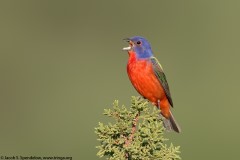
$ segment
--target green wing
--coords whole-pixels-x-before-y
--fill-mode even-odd
[[[159,81],[164,89],[166,95],[171,106],[173,107],[173,104],[171,96],[169,87],[167,81],[166,77],[163,71],[163,69],[161,65],[155,57],[151,57],[150,59],[153,67],[154,72]]]

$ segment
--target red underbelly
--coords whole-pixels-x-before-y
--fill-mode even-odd
[[[135,88],[142,96],[146,98],[155,105],[159,107],[158,104],[158,100],[160,100],[160,106],[161,112],[164,117],[168,118],[170,114],[170,105],[167,98],[164,90],[162,86],[156,76],[152,68],[152,64],[149,61],[145,60],[137,60],[137,59],[134,52],[130,51],[129,54],[129,59],[128,63],[127,68],[128,75],[131,82]]]
[[[140,62],[136,62],[128,65],[128,75],[130,79],[131,82],[135,88],[142,96],[146,98],[150,101],[156,104],[158,100],[162,100],[166,97],[165,94],[164,90],[159,81],[156,77],[153,71],[151,64],[148,63],[150,62],[141,61]]]

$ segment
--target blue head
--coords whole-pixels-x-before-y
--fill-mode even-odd
[[[128,41],[130,46],[128,47],[123,48],[123,50],[127,50],[129,51],[131,50],[136,53],[138,59],[139,58],[149,58],[153,56],[153,55],[150,44],[145,38],[139,36],[135,36],[130,38],[124,39]]]

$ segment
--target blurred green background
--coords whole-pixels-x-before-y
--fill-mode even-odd
[[[183,131],[181,134],[167,133],[167,135],[175,145],[181,145],[182,159],[236,159],[239,155],[240,136],[239,120],[240,104],[239,100],[240,38],[240,1],[208,0],[189,0],[119,1],[108,0],[104,1],[65,1],[53,0],[49,1],[3,0],[0,4],[0,133],[0,155],[47,156],[71,156],[75,159],[97,159],[95,146],[98,144],[94,130],[99,121],[108,121],[102,114],[104,108],[110,108],[114,99],[119,99],[121,104],[130,105],[130,96],[138,95],[130,83],[126,74],[127,53],[120,50],[128,44],[121,39],[136,35],[144,36],[151,42],[155,55],[164,67],[169,83],[175,107],[173,112]]]

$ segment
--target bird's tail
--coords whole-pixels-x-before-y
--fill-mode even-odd
[[[168,119],[166,118],[163,119],[163,122],[164,126],[168,132],[169,131],[174,130],[175,132],[180,133],[181,131],[181,130],[174,117],[171,112],[170,110],[170,115]]]

